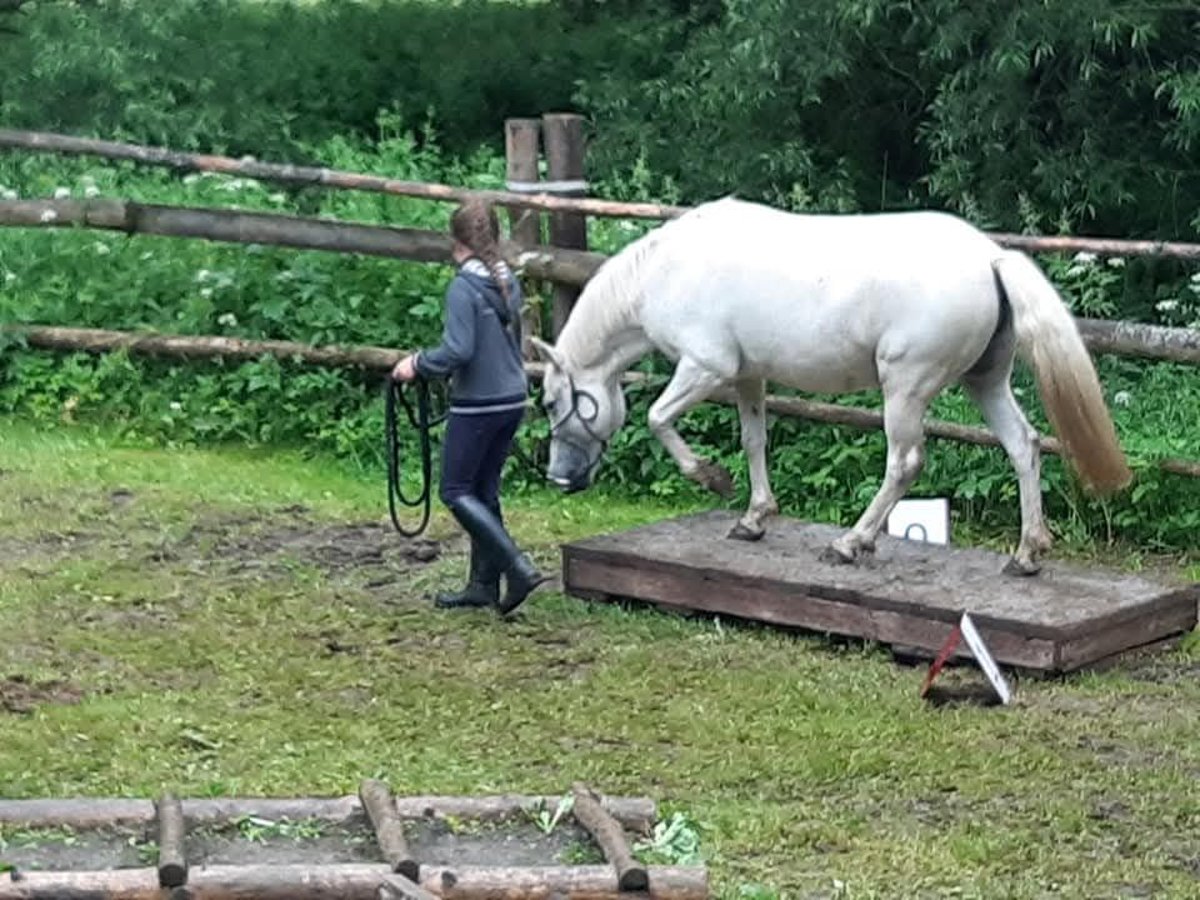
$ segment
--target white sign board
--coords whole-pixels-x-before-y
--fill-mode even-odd
[[[887,531],[889,535],[905,539],[943,545],[949,544],[950,531],[949,504],[947,498],[933,498],[929,499],[903,499],[898,501],[887,521]]]
[[[959,623],[951,632],[932,663],[925,678],[920,691],[922,698],[927,695],[934,681],[955,650],[960,640],[965,640],[991,686],[1004,705],[1009,704],[1012,698],[1010,687],[998,667],[969,614],[963,612]]]
[[[967,642],[974,656],[1003,704],[1007,705],[1011,699],[1011,692],[1008,685],[970,617],[967,613],[963,613],[960,623],[960,627],[963,639]]]

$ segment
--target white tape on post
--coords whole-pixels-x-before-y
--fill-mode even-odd
[[[534,182],[510,181],[506,183],[507,190],[514,193],[536,194],[540,193],[555,194],[585,194],[590,184],[585,180],[562,180],[560,181],[538,181]]]

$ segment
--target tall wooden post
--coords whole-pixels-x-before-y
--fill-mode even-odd
[[[505,121],[507,177],[509,190],[528,190],[527,186],[539,180],[540,132],[541,122],[533,118],[514,118]],[[537,210],[506,207],[511,240],[522,247],[533,247],[541,242],[541,215]],[[526,358],[532,358],[530,337],[534,335],[541,336],[543,332],[539,304],[534,296],[538,292],[535,285],[527,284],[528,296],[522,312],[523,352]]]
[[[585,196],[587,192],[585,177],[585,147],[582,116],[575,114],[545,114],[542,119],[547,165],[547,191],[559,196]],[[552,246],[576,249],[587,249],[586,216],[576,213],[554,213],[550,215],[549,242]],[[579,293],[579,289],[557,284],[554,289],[552,312],[553,333],[556,339],[565,324]]]

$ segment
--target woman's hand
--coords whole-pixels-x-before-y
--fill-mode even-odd
[[[417,376],[414,353],[403,358],[396,364],[391,373],[393,380],[408,382],[414,380]]]

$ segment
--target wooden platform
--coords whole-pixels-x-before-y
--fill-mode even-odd
[[[1196,625],[1200,585],[1170,586],[1118,572],[1050,562],[1037,577],[1023,578],[1001,574],[1007,557],[985,550],[943,547],[880,536],[874,559],[852,567],[821,562],[818,555],[841,529],[784,518],[772,519],[766,538],[757,543],[736,542],[725,537],[737,516],[729,512],[711,512],[566,544],[562,552],[564,590],[577,597],[602,600],[634,599],[685,610],[694,610],[872,640],[900,648],[935,653],[964,611],[970,613],[999,663],[1016,668],[1056,672],[1071,671],[1187,631]]]

